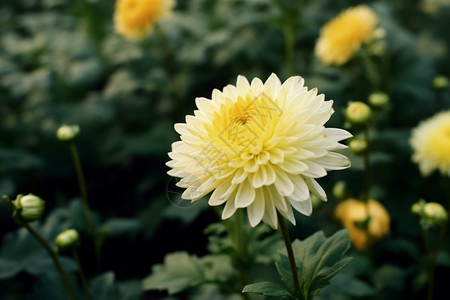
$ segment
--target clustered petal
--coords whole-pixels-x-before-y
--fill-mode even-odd
[[[244,76],[238,76],[236,86],[228,85],[222,91],[214,90],[211,99],[197,98],[196,103],[198,110],[194,111],[194,116],[186,116],[186,123],[175,125],[175,130],[180,134],[181,140],[173,143],[172,150],[169,154],[170,160],[167,164],[171,169],[167,174],[181,178],[177,186],[186,189],[182,195],[183,199],[195,201],[210,193],[209,204],[213,206],[225,204],[222,214],[223,219],[229,218],[240,208],[246,208],[250,224],[254,227],[262,221],[276,228],[278,224],[277,211],[295,225],[293,208],[303,214],[310,215],[312,211],[310,191],[326,202],[327,195],[315,179],[325,176],[329,170],[339,170],[349,167],[350,162],[344,155],[332,151],[347,148],[338,142],[351,136],[350,132],[340,129],[323,127],[333,113],[332,101],[325,101],[324,94],[318,95],[316,89],[308,90],[304,85],[304,80],[298,76],[292,76],[282,84],[276,75],[272,74],[264,84],[258,77],[249,82]]]
[[[438,170],[444,175],[450,176],[450,110],[446,111],[443,111],[424,121],[414,128],[410,139],[410,143],[413,149],[413,153],[412,160],[419,165],[419,169],[424,176],[430,175],[433,171]]]
[[[349,61],[361,47],[365,43],[376,37],[378,18],[371,8],[365,5],[358,6],[349,8],[327,23],[322,27],[319,38],[316,44],[315,51],[315,55],[324,63],[328,65],[342,65]]]
[[[126,38],[133,40],[140,39],[150,32],[158,20],[169,15],[175,4],[175,0],[117,0],[114,15],[114,21],[116,32]]]

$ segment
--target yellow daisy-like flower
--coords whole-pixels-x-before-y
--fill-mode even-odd
[[[244,76],[238,76],[236,86],[228,85],[222,91],[214,90],[211,99],[203,98],[196,98],[197,111],[186,117],[186,123],[175,125],[175,129],[181,136],[181,140],[172,144],[171,160],[167,164],[171,169],[167,174],[182,178],[177,185],[186,189],[182,195],[183,199],[195,201],[211,192],[208,204],[215,206],[226,203],[222,215],[223,219],[230,218],[238,208],[247,208],[250,225],[255,226],[262,221],[277,229],[277,210],[295,225],[295,220],[292,208],[306,215],[310,215],[312,211],[310,191],[325,201],[327,195],[314,178],[324,177],[329,170],[340,170],[350,166],[350,162],[345,156],[331,151],[346,148],[339,141],[352,136],[346,130],[323,127],[333,113],[332,105],[334,101],[325,101],[323,94],[317,96],[317,89],[308,90],[304,85],[303,79],[298,76],[291,77],[282,84],[276,75],[272,74],[264,84],[259,78],[254,78],[250,83]]]
[[[419,165],[419,169],[424,176],[430,175],[433,171],[438,170],[443,174],[450,176],[450,110],[441,112],[419,124],[420,125],[413,129],[410,143],[413,149],[413,153],[412,160]]]
[[[133,40],[142,38],[151,31],[155,23],[160,19],[169,15],[175,4],[175,0],[117,0],[114,15],[114,20],[116,32],[126,38]]]
[[[340,220],[344,227],[348,229],[350,234],[349,236],[356,248],[363,250],[369,247],[389,233],[390,229],[390,218],[389,214],[382,204],[375,200],[371,199],[368,202],[368,208],[365,203],[356,199],[351,198],[342,202],[336,207],[335,214],[336,218]],[[357,222],[364,222],[367,218],[369,210],[370,219],[365,230],[357,226]]]
[[[342,65],[349,61],[361,47],[365,43],[373,39],[376,35],[376,26],[378,22],[378,16],[367,6],[362,5],[350,8],[341,13],[322,27],[315,49],[315,55],[324,63],[328,65]]]

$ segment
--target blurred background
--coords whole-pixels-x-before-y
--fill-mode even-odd
[[[373,55],[380,74],[380,89],[390,96],[390,104],[379,115],[371,149],[372,181],[370,196],[383,203],[391,218],[390,233],[366,254],[352,247],[350,255],[354,258],[347,271],[364,284],[361,294],[333,290],[344,299],[424,299],[426,279],[422,277],[424,252],[419,221],[410,211],[410,206],[420,198],[448,205],[450,188],[446,177],[436,173],[424,178],[411,160],[412,150],[408,141],[413,127],[438,112],[450,108],[449,89],[432,87],[435,76],[450,76],[450,2],[434,0],[395,1],[271,0],[178,0],[172,15],[158,23],[158,28],[140,41],[130,41],[115,32],[113,19],[115,2],[96,0],[0,0],[0,194],[14,198],[18,194],[33,193],[46,200],[47,222],[42,230],[50,236],[70,225],[81,231],[82,243],[80,250],[88,276],[110,271],[123,289],[136,289],[141,279],[150,274],[153,265],[161,263],[167,253],[183,250],[200,256],[208,252],[204,227],[220,219],[205,199],[192,204],[182,201],[175,180],[166,174],[170,144],[180,138],[172,127],[195,110],[195,97],[210,97],[213,89],[235,84],[237,75],[265,79],[273,72],[283,81],[293,75],[302,75],[308,88],[316,88],[329,99],[333,99],[335,112],[327,126],[343,128],[345,121],[343,111],[350,100],[365,101],[373,89],[358,59],[341,66],[326,66],[314,56],[314,48],[322,26],[345,8],[366,3],[378,14],[385,35]],[[40,248],[21,235],[6,202],[0,202],[0,267],[17,258],[15,266],[0,269],[0,299],[35,299],[43,293],[45,266],[30,268],[26,264],[39,264]],[[361,194],[362,157],[347,152],[353,162],[350,169],[333,173],[319,181],[329,196],[328,203],[316,204],[311,218],[296,213],[297,226],[290,228],[293,237],[303,239],[321,229],[328,235],[343,227],[332,215],[337,202],[331,191],[337,181],[346,181],[349,197]],[[55,137],[56,130],[63,124],[78,124],[81,131],[76,143],[84,170],[90,203],[97,224],[104,234],[100,265],[95,266],[83,228],[78,185],[69,148]],[[450,272],[449,244],[447,238],[438,257],[436,272],[436,299],[443,299]],[[56,221],[48,217],[56,211],[61,214]],[[289,41],[294,48],[289,61]],[[147,293],[145,299],[159,299]]]

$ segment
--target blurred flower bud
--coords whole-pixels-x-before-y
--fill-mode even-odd
[[[58,252],[74,249],[78,246],[79,240],[79,236],[78,232],[74,229],[68,229],[59,234],[55,239],[55,242]]]
[[[389,102],[390,101],[389,97],[386,93],[382,92],[375,92],[371,94],[370,93],[368,100],[370,104],[371,105],[376,108],[382,108],[386,106]]]
[[[334,197],[340,200],[345,198],[346,192],[346,182],[344,181],[339,181],[333,186],[332,191],[332,193]]]
[[[448,216],[446,211],[442,205],[438,203],[434,202],[430,202],[425,204],[423,208],[423,212],[421,220],[424,225],[427,226],[439,226],[444,224],[447,222]]]
[[[386,47],[387,49],[386,43],[384,40],[378,39],[380,40],[376,40],[371,43],[368,48],[368,52],[372,55],[380,57],[384,55],[386,52]],[[381,31],[380,32],[381,34]],[[384,33],[385,35],[385,32]]]
[[[345,111],[345,115],[346,119],[350,124],[355,125],[364,125],[368,123],[371,117],[371,111],[370,107],[366,104],[362,102],[358,101],[354,101],[356,102],[350,102]]]
[[[15,207],[15,212],[14,210],[13,216],[19,214],[24,221],[29,222],[37,220],[41,218],[45,210],[45,201],[38,197],[32,194],[26,195],[18,195],[16,200],[12,201]]]
[[[411,208],[411,212],[415,215],[420,216],[422,216],[424,208],[424,207],[426,203],[424,199],[419,199],[419,201],[413,204]]]
[[[367,141],[362,137],[356,137],[350,140],[348,145],[350,150],[355,154],[360,154],[364,153],[367,149],[368,145],[367,146]]]
[[[68,142],[73,140],[79,135],[80,131],[80,130],[79,126],[75,125],[61,125],[63,126],[59,127],[56,133],[58,140],[62,141],[63,142]]]
[[[366,203],[357,199],[350,198],[339,203],[335,210],[334,216],[341,221],[344,227],[349,230],[350,236],[349,236],[356,248],[360,250],[365,250],[381,239],[390,232],[390,215],[383,205],[379,202],[373,199],[368,200]]]
[[[449,81],[447,77],[443,76],[436,76],[433,80],[433,87],[436,89],[444,89],[448,87],[449,83]]]

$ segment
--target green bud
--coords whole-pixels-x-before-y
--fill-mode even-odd
[[[58,252],[74,249],[78,246],[79,242],[79,236],[78,232],[74,229],[68,229],[59,234],[55,239],[55,243],[57,247]]]
[[[449,81],[447,77],[443,76],[436,76],[433,80],[433,87],[436,89],[444,89],[448,87],[449,83]]]
[[[350,150],[355,154],[360,154],[364,153],[367,149],[368,145],[367,146],[367,142],[364,138],[360,137],[356,137],[352,139],[351,139],[348,144]]]
[[[424,209],[424,207],[426,203],[424,199],[420,199],[418,202],[414,203],[411,207],[411,211],[414,215],[421,216],[422,216]]]
[[[29,222],[37,220],[41,218],[45,210],[45,201],[38,197],[32,194],[26,195],[18,195],[16,200],[12,201],[15,207],[15,212],[14,210],[13,216],[19,214],[24,221]]]
[[[57,139],[63,142],[68,142],[73,140],[79,135],[80,131],[80,130],[79,126],[75,125],[61,125],[63,126],[59,127],[56,133]]]
[[[340,199],[344,199],[346,195],[346,182],[344,181],[339,181],[333,186],[332,191],[332,193],[335,198]]]
[[[353,125],[364,125],[368,123],[371,117],[371,111],[370,107],[366,104],[362,102],[358,101],[354,101],[356,102],[350,102],[345,111],[345,116],[348,122]]]
[[[390,101],[389,97],[386,93],[382,92],[375,92],[371,94],[370,93],[368,100],[371,106],[378,108],[382,108],[386,106],[389,102]]]
[[[434,202],[429,202],[424,205],[422,217],[422,221],[425,225],[432,226],[437,226],[445,224],[447,222],[448,216],[446,211],[442,205],[438,203]]]

